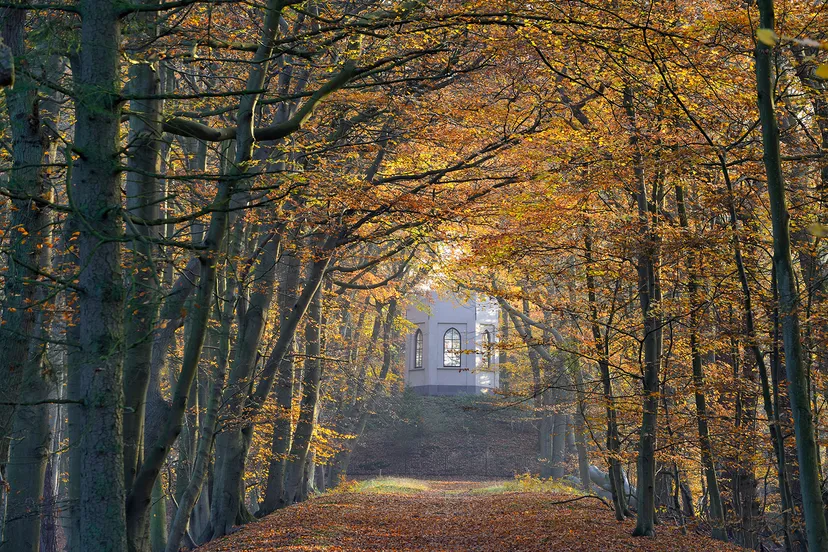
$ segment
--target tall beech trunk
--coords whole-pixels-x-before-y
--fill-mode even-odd
[[[347,412],[343,415],[344,419],[340,432],[357,436],[343,444],[343,450],[337,454],[331,467],[329,478],[333,485],[340,483],[346,476],[354,448],[362,435],[368,420],[372,402],[382,385],[381,381],[377,382],[365,401],[361,401],[359,390],[367,387],[366,379],[368,374],[368,369],[373,357],[376,345],[382,340],[383,346],[383,364],[380,376],[380,380],[384,380],[386,374],[385,351],[387,349],[385,333],[386,326],[389,322],[388,313],[383,324],[382,304],[378,302],[375,307],[377,311],[365,354],[360,358],[357,350],[359,346],[358,341],[352,345],[354,349],[349,357],[352,364],[359,362],[360,370],[356,381],[355,390],[349,399]],[[358,323],[355,328],[360,328],[364,320],[365,311],[361,311]],[[389,303],[389,311],[392,305],[396,311],[396,299]],[[357,333],[357,341],[361,333]]]
[[[565,365],[565,354],[559,351],[553,355],[553,361],[547,361],[546,365],[544,403],[544,414],[551,417],[551,446],[549,460],[550,469],[549,476],[554,479],[561,479],[565,473],[567,438],[569,422],[569,417],[560,406],[567,399],[569,394],[566,390],[569,386],[568,375]],[[543,331],[543,344],[551,342],[552,336],[550,331],[551,323],[551,312],[544,311],[544,323],[547,327]],[[550,413],[549,407],[553,409]]]
[[[602,386],[607,428],[606,433],[606,443],[608,454],[608,474],[616,519],[622,521],[629,515],[621,466],[620,441],[618,430],[617,414],[609,365],[609,328],[611,324],[611,319],[607,324],[603,334],[599,321],[595,278],[593,274],[593,249],[591,225],[587,221],[584,245],[586,269],[587,295],[589,307],[591,332],[594,340]],[[615,290],[616,295],[620,285],[618,281]]]
[[[145,549],[147,537],[145,530],[154,485],[171,447],[181,432],[192,384],[195,377],[205,340],[216,276],[216,269],[227,226],[228,211],[220,210],[213,213],[209,230],[204,241],[205,248],[199,256],[200,275],[197,294],[190,315],[192,323],[190,332],[186,339],[181,368],[175,387],[173,399],[160,433],[154,444],[149,448],[126,501],[127,522],[130,552],[139,552]],[[227,198],[231,195],[232,181],[224,180],[219,184],[219,198]]]
[[[32,336],[18,397],[20,401],[29,405],[16,407],[13,419],[9,460],[7,467],[7,479],[10,489],[6,513],[8,521],[4,541],[0,547],[21,552],[36,552],[40,549],[41,518],[43,514],[44,500],[43,494],[47,464],[51,452],[52,438],[48,400],[55,390],[55,374],[44,366],[43,359],[47,343],[41,339],[47,337],[49,325],[42,310],[35,319],[38,329]],[[46,270],[49,266],[48,259],[38,264]],[[48,257],[50,249],[44,246],[42,255]]]
[[[30,341],[18,398],[29,405],[16,407],[13,419],[9,460],[7,467],[7,479],[10,489],[6,515],[8,520],[4,541],[0,547],[21,552],[39,552],[41,538],[41,521],[44,514],[44,485],[52,486],[45,480],[47,464],[52,448],[52,430],[50,420],[50,407],[47,402],[56,390],[56,378],[54,372],[43,363],[50,325],[45,310],[40,310],[35,318],[36,327]],[[38,266],[45,270],[50,270],[50,247],[42,247]],[[35,295],[36,301],[45,302],[45,290],[41,289]],[[46,242],[50,241],[48,235],[39,232]]]
[[[79,443],[82,437],[83,407],[80,403],[81,396],[81,350],[77,347],[68,347],[66,354],[66,396],[72,402],[67,405],[67,418],[66,431],[69,442],[74,444],[69,451],[68,470],[69,480],[67,488],[69,501],[67,509],[66,540],[68,550],[80,550],[80,535],[81,531],[80,518],[81,459]],[[77,322],[78,315],[76,311],[71,314],[66,333],[67,341],[76,343],[80,342],[79,326]],[[70,216],[64,230],[64,237],[74,233],[74,217]],[[74,256],[69,248],[64,255],[68,258]]]
[[[687,287],[690,298],[690,344],[694,391],[701,460],[707,486],[712,536],[719,540],[728,541],[726,522],[721,496],[710,437],[705,390],[704,370],[698,337],[699,322],[698,318],[699,296],[699,282],[696,251],[691,250],[688,255],[687,263],[688,281]],[[677,185],[675,191],[680,224],[686,233],[690,231],[683,186]]]
[[[278,507],[284,490],[285,471],[292,440],[292,423],[291,416],[294,380],[294,362],[293,355],[286,355],[279,367],[276,385],[276,400],[277,416],[274,422],[271,450],[272,458],[269,467],[265,495],[261,508],[261,515],[270,513]],[[301,265],[293,251],[285,251],[280,262],[284,265],[283,277],[279,292],[279,311],[280,327],[286,323],[297,294]]]
[[[555,374],[546,384],[554,387],[567,386],[564,362],[561,354],[553,355],[545,345],[533,339],[530,326],[541,326],[547,336],[552,337],[559,347],[565,340],[558,330],[547,323],[541,325],[533,321],[525,314],[521,313],[505,300],[498,297],[497,301],[503,311],[507,312],[516,330],[528,348],[530,359],[535,355],[546,362],[550,366],[556,366],[550,372]],[[551,465],[548,473],[550,477],[563,477],[562,467],[558,465],[562,460],[565,447],[567,416],[561,413],[554,416],[548,416],[544,426],[542,420],[542,431],[540,437],[542,451],[549,449],[548,457]],[[582,454],[579,450],[579,472],[581,476],[588,475],[589,469],[585,445]],[[545,433],[547,427],[551,430],[551,437]],[[623,483],[618,487],[623,494]],[[529,311],[524,303],[524,313]],[[536,388],[540,389],[540,384],[536,383]],[[589,486],[589,476],[585,488]]]
[[[234,524],[241,502],[240,490],[246,457],[246,448],[252,436],[252,426],[242,421],[242,429],[231,428],[221,434],[216,445],[216,460],[213,501],[211,508],[211,523],[213,531],[213,539],[228,533]],[[312,263],[302,292],[297,298],[288,317],[280,327],[277,341],[259,377],[259,384],[249,398],[246,404],[236,405],[236,409],[244,407],[245,416],[251,416],[257,412],[270,392],[276,372],[287,354],[294,339],[295,333],[318,289],[330,261],[330,252],[336,239],[332,238],[326,241],[321,258]],[[229,386],[232,386],[233,374],[231,370]],[[243,410],[238,410],[239,417]]]
[[[291,505],[297,498],[300,493],[307,459],[315,424],[319,394],[319,385],[322,371],[321,352],[321,337],[323,320],[322,316],[321,295],[321,289],[317,291],[309,307],[305,331],[306,350],[299,418],[294,433],[291,455],[286,468],[284,493],[281,498],[281,505]]]
[[[155,260],[159,249],[148,239],[156,237],[152,227],[138,222],[130,225],[132,237],[131,280],[127,303],[126,335],[127,345],[124,368],[124,472],[125,488],[130,489],[143,459],[145,410],[152,358],[152,334],[158,316],[160,295]],[[161,116],[162,101],[155,99],[131,100],[128,139],[130,146],[126,184],[127,213],[144,220],[154,220],[160,217],[160,188],[156,176],[160,170]],[[132,94],[149,97],[159,95],[160,80],[153,63],[144,62],[130,66],[130,79],[129,89]],[[150,28],[148,35],[154,35],[154,15],[140,17],[139,20]]]
[[[225,300],[218,314],[220,327],[217,343],[217,351],[214,355],[215,365],[211,388],[190,478],[178,502],[178,507],[169,531],[165,552],[177,552],[188,528],[191,515],[204,485],[212,453],[220,403],[225,380],[229,352],[230,328],[232,320],[232,302],[224,285],[225,291],[221,294]]]
[[[776,272],[779,297],[779,310],[785,354],[785,360],[789,394],[794,420],[803,506],[809,549],[813,551],[828,551],[828,531],[824,514],[813,420],[808,393],[808,385],[803,356],[798,314],[800,304],[792,264],[789,221],[780,157],[779,134],[774,105],[773,60],[773,48],[758,40],[755,53],[758,103],[762,127],[763,157],[766,172],[772,224],[774,253],[773,261]],[[775,21],[773,0],[758,0],[761,28],[773,30]]]
[[[639,441],[637,495],[637,521],[633,536],[653,536],[655,532],[655,512],[656,504],[655,491],[656,465],[655,453],[658,424],[659,375],[662,359],[662,326],[659,254],[660,241],[656,227],[658,214],[656,207],[659,203],[657,187],[653,198],[649,198],[636,123],[636,110],[632,91],[628,84],[624,90],[624,107],[632,128],[629,141],[633,151],[633,162],[639,223],[644,242],[640,244],[637,263],[639,300],[643,323],[643,346],[644,352],[643,377],[642,422]],[[651,204],[653,209],[651,221]]]
[[[260,343],[273,295],[276,276],[276,263],[279,255],[280,239],[272,234],[263,245],[261,257],[254,270],[252,278],[256,285],[248,301],[240,296],[238,309],[244,309],[244,315],[239,324],[239,331],[233,355],[228,383],[224,396],[226,415],[230,417],[236,427],[243,423],[245,399],[251,386]],[[244,462],[238,455],[243,454],[244,448],[239,431],[233,427],[221,433],[217,438],[216,447],[217,456],[213,500],[211,506],[214,533],[217,529],[215,514],[226,516],[220,526],[230,528],[235,522],[241,499],[238,493],[241,484]]]
[[[499,383],[503,392],[507,397],[510,393],[510,387],[511,383],[508,364],[510,360],[507,346],[500,346],[498,353]],[[508,344],[509,340],[509,317],[507,313],[501,310],[499,314],[499,324],[500,332],[499,343]]]
[[[246,456],[246,447],[252,437],[252,427],[245,425],[243,433],[234,427],[222,433],[217,441],[213,501],[211,505],[212,538],[225,535],[233,528],[241,503],[240,491]],[[311,298],[315,293],[330,261],[330,253],[338,242],[338,238],[330,238],[322,248],[323,259],[313,263],[308,285],[299,298],[284,327],[280,329],[278,340],[262,371],[258,386],[244,405],[248,414],[256,413],[270,393],[275,375],[293,340],[294,333],[304,315]],[[260,90],[265,84],[275,48],[275,40],[283,8],[296,0],[268,0],[258,48],[254,55],[247,83],[247,90]],[[298,130],[320,102],[351,80],[357,73],[355,62],[349,61],[323,85],[307,98],[285,123],[274,126],[278,131],[268,135],[269,139],[278,140]],[[233,182],[246,171],[253,158],[255,139],[253,129],[255,109],[259,94],[250,93],[241,100],[237,118],[238,123],[236,136],[237,148]],[[233,367],[228,382],[234,384]],[[246,378],[238,376],[236,383]]]
[[[573,417],[574,423],[574,435],[575,445],[577,452],[579,472],[582,487],[587,491],[591,491],[592,487],[591,481],[589,475],[589,456],[586,441],[587,428],[586,411],[587,402],[586,397],[580,360],[580,357],[576,354],[572,354],[569,359],[569,368],[574,379],[576,396],[576,411]]]

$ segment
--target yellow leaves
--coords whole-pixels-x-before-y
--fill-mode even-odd
[[[808,230],[813,236],[822,238],[828,237],[828,225],[817,223],[813,223],[808,226]],[[825,78],[824,76],[819,78]]]
[[[779,41],[779,38],[773,30],[765,28],[761,28],[756,30],[756,37],[758,41],[768,46],[772,47],[776,46]]]
[[[815,76],[821,79],[828,79],[828,64],[824,63],[818,66],[814,73]]]

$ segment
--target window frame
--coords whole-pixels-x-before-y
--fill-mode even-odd
[[[492,359],[492,355],[491,346],[492,348],[491,334],[489,330],[485,329],[482,335],[482,345],[484,360],[484,364],[487,371],[491,371]]]
[[[458,329],[454,327],[449,327],[443,335],[443,367],[448,368],[462,368],[462,335]],[[447,354],[456,355],[456,362],[447,363],[448,358]],[[456,349],[454,346],[455,336],[456,334]],[[448,341],[450,334],[452,343]]]
[[[414,343],[413,370],[422,370],[424,367],[423,362],[424,358],[424,336],[422,331],[419,327],[414,334]]]

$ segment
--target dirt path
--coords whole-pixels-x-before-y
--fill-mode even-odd
[[[676,527],[662,525],[656,538],[639,539],[629,536],[634,524],[630,521],[618,523],[603,504],[591,498],[563,504],[554,504],[574,497],[559,494],[527,492],[494,492],[491,482],[429,481],[421,482],[425,488],[388,492],[378,489],[328,494],[278,512],[244,528],[232,535],[201,548],[199,552],[339,551],[604,551],[629,550],[668,551],[697,551],[740,550],[692,533],[684,537]]]

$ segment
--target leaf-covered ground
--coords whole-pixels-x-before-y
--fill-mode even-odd
[[[537,491],[514,490],[512,482],[497,484],[491,482],[395,480],[366,481],[349,491],[330,493],[278,512],[202,548],[198,552],[340,551],[556,551],[735,551],[743,549],[718,542],[690,531],[688,535],[682,535],[677,527],[661,524],[656,538],[632,538],[633,521],[617,522],[605,505],[594,499],[586,498],[563,504],[554,503],[578,498],[558,491]]]

